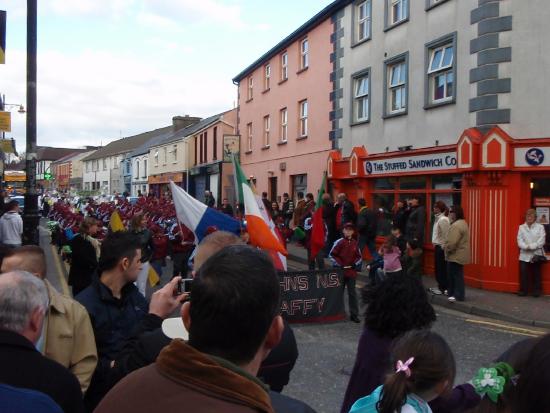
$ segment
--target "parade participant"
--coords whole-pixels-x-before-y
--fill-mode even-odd
[[[35,276],[23,271],[3,273],[0,277],[0,342],[0,382],[12,386],[35,390],[50,396],[66,413],[75,413],[84,412],[80,384],[74,375],[58,363],[42,355],[36,348],[42,336],[45,315],[48,310],[48,294],[45,284]],[[2,412],[7,407],[2,405]]]
[[[304,223],[304,228],[306,236],[304,241],[304,245],[307,251],[307,255],[308,267],[309,270],[315,270],[316,265],[319,270],[323,270],[325,267],[325,261],[324,263],[325,253],[324,248],[320,250],[314,258],[312,255],[311,237],[313,229],[313,221],[311,217],[307,217]],[[325,227],[325,229],[325,235],[327,232]],[[325,238],[325,244],[326,242],[326,236]],[[321,224],[324,225],[324,223]]]
[[[176,219],[168,231],[169,233],[171,252],[170,254],[173,262],[173,277],[179,275],[186,279],[188,271],[188,262],[195,247],[194,242],[195,238],[193,232],[183,225],[179,223]]]
[[[350,413],[424,413],[432,411],[427,403],[451,389],[456,373],[456,367],[453,353],[446,341],[438,334],[428,331],[413,331],[406,334],[397,341],[392,351],[392,369],[386,378],[383,385],[378,387],[372,394],[359,400],[352,406]]]
[[[94,218],[86,216],[80,224],[79,232],[68,242],[71,249],[71,264],[69,272],[68,283],[72,288],[73,296],[77,295],[83,290],[91,284],[92,278],[96,270],[100,252],[100,243],[95,237],[98,231],[98,221]]]
[[[271,204],[271,217],[274,223],[275,222],[276,222],[278,218],[282,217],[282,212],[279,207],[279,204],[275,201],[274,200]]]
[[[231,246],[223,249],[211,257],[203,264],[194,280],[191,294],[192,299],[184,304],[181,310],[182,320],[189,333],[189,343],[175,339],[163,350],[154,364],[134,372],[114,387],[97,408],[96,413],[116,411],[120,413],[181,410],[195,413],[219,411],[244,412],[254,411],[272,413],[273,409],[268,393],[260,381],[255,378],[261,362],[280,340],[283,329],[282,318],[278,315],[280,288],[275,268],[267,255],[257,249],[246,246]]]
[[[134,284],[142,268],[141,257],[141,243],[133,234],[122,231],[109,234],[102,244],[100,257],[98,265],[98,277],[94,277],[92,284],[80,293],[76,298],[88,310],[94,332],[99,359],[98,364],[85,397],[86,407],[92,411],[108,389],[108,378],[115,358],[121,350],[124,343],[138,323],[148,313],[148,304]]]
[[[335,267],[343,269],[344,277],[342,288],[342,294],[347,287],[349,304],[350,320],[356,323],[360,323],[358,315],[359,313],[356,290],[356,282],[357,272],[360,268],[362,263],[362,259],[357,242],[353,237],[354,231],[354,227],[352,223],[346,223],[343,227],[343,237],[336,241],[330,251],[329,256]]]
[[[233,217],[234,215],[233,209],[227,198],[224,198],[222,202],[222,204],[221,211],[225,214],[230,216]]]
[[[265,209],[271,215],[272,203],[268,198],[268,196],[267,192],[262,192],[261,199]]]
[[[518,246],[520,250],[519,258],[520,264],[520,285],[518,293],[519,296],[524,296],[528,294],[530,289],[529,287],[532,283],[532,296],[539,297],[542,289],[541,278],[541,265],[543,258],[537,258],[545,256],[544,246],[546,238],[544,226],[536,222],[536,211],[533,209],[528,209],[525,215],[525,223],[521,225],[518,230],[517,239]]]
[[[365,311],[365,326],[360,338],[355,361],[351,376],[349,380],[342,407],[340,413],[348,413],[352,405],[360,398],[368,395],[383,383],[384,374],[390,359],[390,350],[394,339],[411,330],[429,328],[436,319],[435,311],[429,302],[427,294],[420,282],[412,277],[388,277],[376,286],[362,291],[363,301],[367,307]]]
[[[448,285],[447,266],[445,260],[444,245],[446,244],[450,226],[450,222],[447,216],[448,211],[447,207],[443,201],[437,201],[433,209],[434,215],[434,222],[432,234],[432,242],[434,246],[434,260],[435,276],[438,284],[437,288],[430,288],[430,290],[433,294],[440,295],[444,293],[448,290]]]
[[[352,223],[356,221],[356,214],[354,206],[347,198],[347,195],[344,193],[339,193],[337,197],[337,203],[335,207],[337,208],[336,217],[336,225],[338,231],[342,231],[343,227],[345,223],[352,222]]]
[[[294,211],[294,204],[292,200],[290,198],[288,193],[284,193],[283,196],[283,201],[281,209],[281,211],[285,221],[285,226],[288,228],[290,225]]]
[[[293,225],[294,228],[299,226],[302,221],[302,217],[305,211],[306,200],[304,199],[304,195],[302,191],[298,192],[297,193],[297,200],[294,208],[292,221]]]
[[[215,204],[215,200],[212,194],[209,190],[206,190],[204,193],[204,203],[209,207],[214,208]]]
[[[6,204],[5,213],[0,218],[0,242],[5,246],[9,248],[15,248],[22,245],[23,222],[20,213],[20,208],[19,204],[15,199]]]
[[[449,302],[461,301],[465,301],[464,270],[464,265],[470,263],[470,237],[468,225],[464,218],[464,213],[461,206],[453,206],[450,215],[451,225],[448,233],[447,242],[444,248],[447,264],[448,284]]]
[[[325,192],[322,196],[323,220],[327,228],[327,236],[326,255],[330,250],[334,242],[339,238],[339,234],[336,228],[336,209],[331,199],[331,195]]]
[[[36,276],[45,283],[49,300],[49,305],[45,317],[42,337],[39,341],[37,348],[41,353],[59,363],[72,372],[78,378],[83,394],[87,390],[97,363],[97,353],[94,335],[88,314],[85,308],[76,301],[57,292],[46,278],[47,266],[44,250],[40,246],[29,245],[10,250],[2,261],[1,268],[2,273],[19,270],[28,272]]]
[[[153,267],[159,277],[162,277],[163,269],[166,265],[166,258],[168,255],[168,245],[169,241],[168,237],[160,226],[154,223],[151,228],[152,236],[153,252],[150,265]]]

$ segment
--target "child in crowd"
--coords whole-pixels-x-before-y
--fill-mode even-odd
[[[423,251],[420,246],[420,242],[416,239],[407,241],[407,250],[406,261],[407,275],[414,276],[421,280],[422,272],[422,259]]]
[[[360,321],[358,316],[359,312],[356,290],[356,283],[357,271],[361,269],[362,259],[361,252],[359,251],[358,242],[353,238],[354,230],[354,225],[351,223],[346,223],[343,227],[343,238],[338,239],[334,244],[329,254],[330,259],[333,263],[334,267],[342,268],[344,272],[344,281],[343,288],[347,287],[349,304],[350,320],[359,324]]]
[[[401,261],[403,272],[406,273],[407,271],[406,265],[407,263],[407,242],[400,228],[396,226],[393,226],[391,232],[392,236],[394,236],[396,240],[396,244],[401,252]]]
[[[391,274],[394,275],[398,275],[402,273],[401,255],[401,251],[397,245],[397,239],[393,235],[388,237],[387,237],[384,243],[380,249],[379,254],[383,257],[384,265],[384,273],[386,276]]]
[[[414,330],[406,334],[396,342],[392,354],[395,370],[386,377],[384,384],[368,396],[358,400],[351,408],[350,413],[428,413],[432,411],[427,403],[452,388],[456,370],[454,356],[446,341],[439,334],[426,330]]]

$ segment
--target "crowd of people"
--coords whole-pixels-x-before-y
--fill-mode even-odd
[[[48,280],[46,253],[38,246],[3,245],[0,272],[0,406],[8,412],[145,412],[156,411],[221,412],[314,412],[307,404],[282,394],[299,354],[294,332],[280,314],[280,288],[278,275],[268,254],[245,244],[243,237],[211,228],[196,248],[192,232],[178,224],[170,198],[141,197],[134,205],[124,199],[104,204],[90,202],[78,211],[60,199],[49,211],[55,242],[71,262],[69,278],[75,299],[58,293]],[[343,292],[347,288],[351,321],[360,322],[359,303],[355,281],[366,247],[372,259],[367,262],[372,282],[360,290],[365,309],[364,326],[358,345],[354,366],[341,407],[341,412],[526,412],[550,410],[550,396],[543,389],[550,385],[550,335],[521,341],[494,360],[489,360],[468,383],[454,384],[456,368],[453,352],[443,338],[430,330],[437,317],[420,278],[426,212],[416,198],[395,206],[392,232],[377,249],[377,212],[361,199],[359,212],[344,194],[339,194],[335,203],[325,193],[322,214],[326,228],[325,249],[311,259],[314,269],[326,255],[344,274]],[[464,299],[463,266],[469,262],[468,228],[461,208],[438,202],[434,208],[433,240],[436,247],[435,261],[439,293],[448,292],[449,298]],[[265,206],[288,239],[298,239],[307,249],[312,230],[313,195],[300,196],[296,202],[285,196],[281,207],[263,196]],[[537,270],[531,258],[537,255],[543,235],[530,210],[517,236],[525,271]],[[175,262],[171,279],[148,298],[137,282],[146,265],[161,269],[167,256]],[[125,231],[106,230],[115,210],[120,216]],[[193,280],[190,292],[181,292],[180,282],[189,276]]]

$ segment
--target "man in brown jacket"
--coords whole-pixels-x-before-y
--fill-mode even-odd
[[[276,272],[269,257],[259,250],[243,245],[234,245],[225,248],[213,255],[203,264],[195,277],[191,291],[191,300],[183,305],[181,310],[182,320],[189,333],[189,343],[177,338],[162,351],[154,364],[134,372],[117,384],[100,403],[95,412],[142,413],[154,411],[205,412],[260,412],[273,413],[267,387],[255,377],[262,361],[279,342],[283,329],[283,321],[278,313],[280,289]]]
[[[49,307],[41,340],[39,342],[39,349],[42,354],[68,368],[78,379],[83,395],[87,389],[97,363],[97,354],[94,336],[90,320],[86,309],[76,301],[57,292],[46,278],[47,267],[45,255],[43,249],[37,246],[29,245],[10,250],[3,260],[1,268],[2,273],[18,270],[26,271],[35,275],[45,282],[49,297]]]

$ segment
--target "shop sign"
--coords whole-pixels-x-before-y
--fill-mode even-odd
[[[418,155],[378,160],[365,161],[364,166],[365,173],[368,175],[391,174],[399,174],[415,172],[425,172],[454,169],[457,169],[457,153],[455,151],[451,152]]]
[[[232,154],[236,154],[237,160],[239,157],[240,139],[240,135],[223,135],[223,162],[232,162]]]
[[[538,166],[550,167],[550,147],[523,147],[521,148],[515,148],[514,154],[515,156],[515,161],[514,163],[516,167],[540,167]]]
[[[151,176],[149,176],[148,183],[151,184],[156,184],[169,183],[169,181],[174,181],[175,183],[180,182],[182,182],[183,177],[183,173],[168,173],[164,174]]]
[[[550,197],[535,197],[534,200],[534,206],[539,207],[550,206]]]

